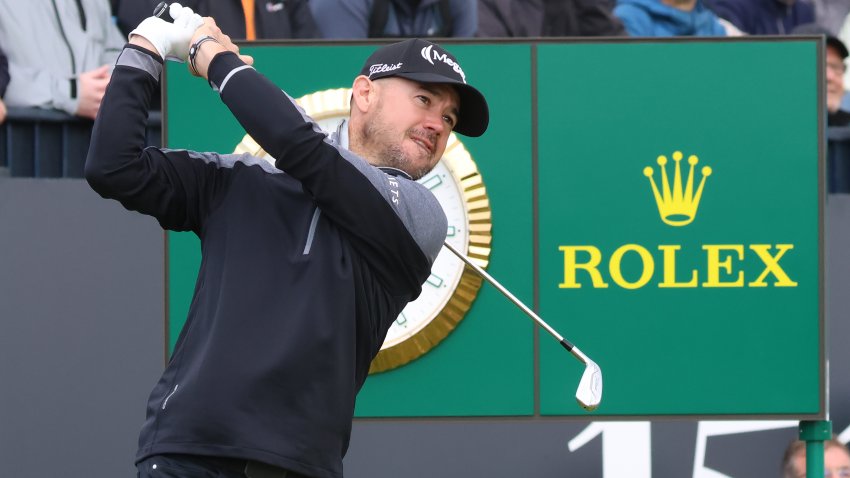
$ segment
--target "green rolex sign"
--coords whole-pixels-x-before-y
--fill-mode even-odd
[[[823,410],[820,320],[820,194],[817,44],[813,42],[759,42],[687,42],[584,45],[545,45],[539,47],[539,165],[541,311],[570,334],[599,363],[606,375],[606,395],[599,412],[614,415],[748,415],[817,414]],[[554,345],[541,347],[541,413],[576,414],[573,406],[563,400],[572,385],[563,379],[572,369]]]
[[[820,40],[813,38],[709,40],[471,43],[449,46],[463,63],[466,74],[490,101],[492,125],[485,137],[463,139],[484,180],[492,213],[492,251],[487,270],[602,367],[606,393],[597,412],[588,415],[572,399],[583,367],[546,336],[536,337],[529,319],[485,283],[463,321],[440,344],[407,365],[370,377],[358,398],[357,416],[558,416],[628,418],[667,416],[814,419],[826,416],[826,395],[822,298],[823,114],[819,70],[823,70]],[[296,45],[246,46],[257,59],[257,68],[295,97],[325,89],[347,87],[372,47],[361,45]],[[245,134],[209,91],[169,64],[166,116],[169,146],[229,152]],[[171,338],[173,343],[188,310],[198,262],[197,239],[171,233],[169,252]]]

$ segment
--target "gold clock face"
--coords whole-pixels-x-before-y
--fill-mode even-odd
[[[371,364],[370,374],[397,368],[423,355],[448,336],[469,310],[482,284],[482,278],[444,247],[432,267],[431,274],[424,284],[420,296],[405,307],[390,328],[380,351]],[[483,180],[474,161],[456,135],[451,134],[443,158],[433,170],[418,181],[430,190],[439,201],[448,219],[447,242],[485,268],[488,264],[491,246],[491,210]],[[335,131],[340,121],[348,117],[350,89],[333,89],[318,92],[296,99],[297,103],[326,131]],[[247,134],[236,148],[235,153],[247,152],[274,162]]]

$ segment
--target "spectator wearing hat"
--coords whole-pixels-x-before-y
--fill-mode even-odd
[[[850,14],[849,14],[842,18],[842,22],[840,27],[837,31],[837,38],[843,42],[846,45],[850,44]],[[850,95],[846,95],[843,104],[844,109],[850,111]],[[845,90],[850,90],[850,75],[845,75]]]
[[[841,108],[845,92],[844,84],[845,80],[846,65],[845,61],[848,56],[848,49],[842,41],[831,35],[826,35],[826,70],[825,74],[827,85],[827,99],[828,121],[828,126],[845,126],[850,125],[850,113]]]
[[[813,23],[808,23],[795,28],[792,33],[799,35],[824,35],[826,44],[825,53],[825,68],[827,111],[828,126],[850,126],[850,113],[842,108],[842,101],[845,95],[845,86],[844,86],[846,67],[845,61],[850,53],[844,43],[819,24]]]

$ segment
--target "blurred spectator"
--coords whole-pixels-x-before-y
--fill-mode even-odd
[[[845,60],[850,53],[844,43],[819,24],[811,23],[795,27],[792,33],[804,35],[824,35],[826,40],[825,59],[826,97],[828,117],[827,126],[850,126],[850,113],[842,108],[842,101],[845,94],[844,80],[846,68]]]
[[[478,24],[476,36],[481,37],[538,37],[543,36],[544,0],[478,0]]]
[[[0,50],[0,98],[4,97],[10,78],[8,68],[8,61],[6,55]]]
[[[478,25],[476,0],[310,0],[310,8],[324,38],[346,39],[392,37],[471,37],[475,35]]]
[[[141,21],[150,16],[160,0],[110,0],[112,12],[115,17],[117,25],[126,40],[129,34]]]
[[[730,22],[746,34],[758,35],[781,34],[790,34],[796,26],[815,21],[813,5],[806,0],[706,0],[706,5],[720,17]]]
[[[814,0],[813,4],[815,12],[816,23],[822,26],[833,34],[837,34],[840,30],[845,19],[850,12],[850,2],[846,0]]]
[[[0,50],[0,124],[5,120],[6,112],[6,108],[2,98],[4,95],[9,82],[8,63],[7,59],[4,53]]]
[[[478,37],[531,37],[554,36],[620,36],[626,34],[623,24],[612,13],[613,6],[597,0],[478,0]]]
[[[65,0],[39,1],[0,0],[0,43],[8,56],[10,80],[5,96],[6,106],[53,108],[88,118],[95,118],[110,75],[110,69],[125,41],[113,23],[108,0]]]
[[[223,32],[235,40],[310,38],[318,38],[320,34],[309,7],[307,0],[271,0],[267,1],[255,0],[182,0],[181,5],[189,7],[202,16],[212,16]]]
[[[682,36],[727,36],[726,30],[714,13],[704,6],[701,0],[618,0],[614,13],[623,23],[627,32],[632,36],[651,37]]]
[[[846,45],[850,44],[850,13],[845,18],[837,35],[840,40]],[[850,111],[850,95],[845,95],[844,100],[842,105],[843,109]],[[845,75],[844,84],[845,90],[850,90],[850,75]]]
[[[824,476],[834,478],[845,478],[850,477],[850,452],[843,443],[834,438],[829,440],[824,441]],[[791,443],[787,448],[783,456],[782,467],[782,478],[806,478],[806,442],[797,440]]]
[[[826,77],[827,87],[826,91],[828,115],[828,126],[846,126],[850,125],[850,113],[841,108],[843,99],[845,95],[844,83],[846,68],[846,63],[845,61],[848,56],[848,50],[843,42],[831,35],[827,35],[826,40],[827,45],[825,54],[826,60]]]

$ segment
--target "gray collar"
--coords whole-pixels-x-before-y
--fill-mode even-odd
[[[349,141],[348,120],[344,118],[339,124],[336,131],[337,140],[339,145],[345,149],[349,149]]]

